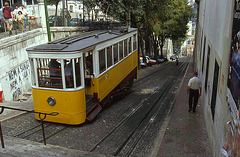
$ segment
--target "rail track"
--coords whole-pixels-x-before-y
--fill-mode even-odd
[[[158,86],[155,90],[149,97],[145,99],[130,113],[119,123],[106,135],[88,151],[107,154],[117,156],[132,156],[133,152],[139,145],[138,145],[143,138],[145,134],[147,134],[148,130],[157,118],[157,116],[161,115],[161,117],[171,109],[173,104],[174,99],[170,103],[170,105],[166,105],[170,102],[166,99],[168,94],[174,94],[169,92],[174,88],[174,83],[176,82],[176,78],[183,74],[186,69],[188,65],[187,63],[183,63],[173,72],[180,71],[176,76],[169,80],[163,85]],[[160,71],[158,70],[141,79],[136,82],[139,83],[143,81],[152,75],[154,75]],[[161,103],[164,102],[165,106]],[[131,129],[128,129],[130,125]]]
[[[146,156],[146,154],[150,154],[150,149],[142,148],[141,145],[152,145],[153,141],[149,141],[149,137],[153,134],[157,134],[159,129],[164,120],[164,118],[171,110],[174,100],[170,98],[174,96],[176,89],[176,84],[180,75],[181,77],[189,64],[185,62],[181,62],[177,67],[175,64],[167,64],[160,67],[156,70],[153,70],[145,76],[134,82],[133,93],[138,91],[139,88],[145,83],[149,81],[151,77],[158,77],[158,75],[164,75],[168,73],[159,74],[162,70],[169,71],[171,77],[166,77],[166,80],[162,81],[165,83],[158,84],[152,93],[147,95],[147,97],[141,97],[131,109],[124,116],[121,121],[108,129],[110,129],[101,136],[99,136],[103,138],[95,138],[94,143],[80,150],[113,155],[118,156]],[[42,142],[43,141],[40,122],[36,121],[29,113],[25,113],[23,118],[19,117],[15,118],[20,124],[20,120],[26,119],[24,120],[29,123],[28,127],[17,128],[12,132],[4,132],[9,136],[26,139],[38,142]],[[52,143],[62,146],[66,146],[61,143],[57,143],[56,138],[62,137],[66,132],[71,135],[71,130],[80,130],[82,127],[70,127],[67,125],[57,124],[45,122],[44,126],[46,137],[50,143],[55,140],[56,141]],[[79,149],[79,146],[74,147],[72,146],[69,148],[75,149]],[[85,141],[85,146],[87,143]]]

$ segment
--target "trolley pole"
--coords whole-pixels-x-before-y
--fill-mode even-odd
[[[48,41],[49,43],[51,40],[51,36],[50,29],[48,16],[47,5],[47,0],[44,0],[45,13],[46,19],[46,25],[47,29]]]

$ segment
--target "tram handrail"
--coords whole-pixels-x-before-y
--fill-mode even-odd
[[[46,145],[46,141],[44,127],[43,122],[44,122],[43,120],[48,116],[56,116],[60,113],[56,112],[48,113],[39,112],[35,112],[34,110],[28,110],[16,108],[4,106],[0,106],[1,110],[0,113],[1,115],[4,111],[4,109],[9,109],[19,111],[30,113],[40,114],[39,115],[39,119],[41,120],[41,124],[42,128],[43,136],[44,145]],[[5,148],[4,143],[4,141],[2,132],[1,121],[0,124],[0,132],[1,142],[2,148]],[[44,116],[41,116],[42,115]]]

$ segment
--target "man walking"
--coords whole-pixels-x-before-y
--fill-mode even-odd
[[[197,78],[198,74],[196,71],[193,75],[193,77],[189,80],[188,84],[187,95],[189,92],[189,111],[188,109],[189,113],[193,108],[193,112],[196,112],[196,108],[198,101],[198,100],[201,95],[201,83],[198,77]],[[194,101],[193,106],[192,103],[193,99]]]
[[[5,21],[8,32],[9,30],[9,35],[13,34],[12,33],[11,28],[12,30],[12,26],[13,18],[12,9],[9,7],[9,3],[7,2],[5,2],[4,5],[5,6],[2,12],[3,12],[3,14]]]

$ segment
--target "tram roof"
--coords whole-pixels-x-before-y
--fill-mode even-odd
[[[136,28],[129,28],[124,30],[128,30],[126,31],[121,31],[124,29],[112,30],[100,30],[87,32],[72,36],[59,39],[54,41],[39,45],[31,47],[26,49],[27,51],[36,52],[44,52],[42,53],[51,52],[68,52],[79,51],[91,47],[108,40],[118,37],[137,30]]]

